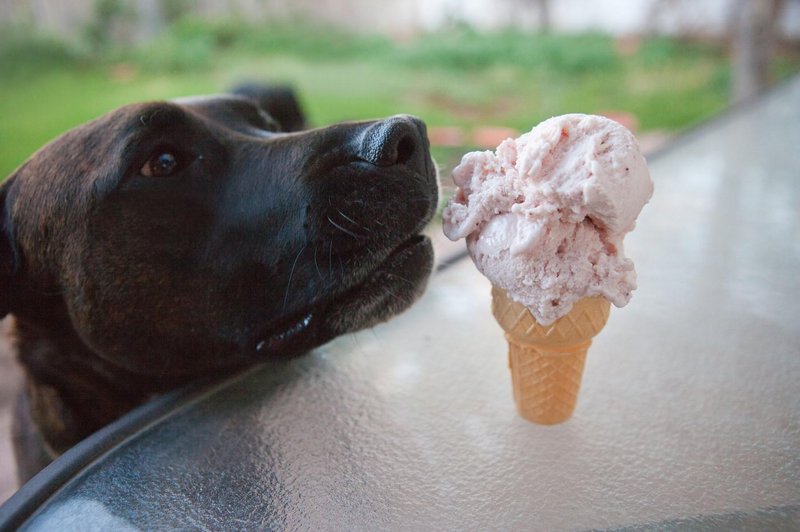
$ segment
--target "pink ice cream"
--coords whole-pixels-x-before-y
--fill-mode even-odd
[[[572,114],[550,118],[519,138],[503,140],[494,153],[489,151],[467,153],[453,172],[453,181],[459,187],[443,212],[444,233],[452,240],[466,238],[469,253],[478,268],[494,285],[507,290],[511,298],[528,307],[539,323],[547,325],[569,312],[574,302],[584,297],[603,296],[619,307],[627,304],[637,283],[633,262],[623,254],[623,237],[634,228],[636,217],[652,195],[653,185],[644,158],[632,133],[616,122],[600,116]]]

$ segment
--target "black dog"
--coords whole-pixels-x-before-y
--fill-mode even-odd
[[[198,378],[253,364],[265,357],[298,355],[341,334],[374,325],[407,308],[420,294],[432,268],[431,243],[419,233],[433,215],[437,202],[437,185],[423,122],[405,115],[380,121],[347,123],[306,131],[284,132],[266,110],[275,107],[271,91],[248,91],[246,96],[232,95],[130,105],[69,131],[34,154],[0,187],[0,316],[15,315],[15,346],[27,376],[26,393],[17,411],[17,450],[21,481],[27,479],[53,457],[148,398]],[[283,122],[292,130],[304,122],[294,117]]]

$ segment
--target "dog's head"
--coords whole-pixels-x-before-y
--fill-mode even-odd
[[[370,326],[408,307],[420,293],[432,268],[431,243],[419,234],[436,209],[437,185],[423,122],[408,116],[285,133],[255,99],[231,95],[126,106],[70,131],[38,151],[0,188],[0,311],[16,313],[33,321],[62,314],[83,342],[104,360],[139,374],[197,375],[244,364],[270,354],[297,354],[341,334]]]

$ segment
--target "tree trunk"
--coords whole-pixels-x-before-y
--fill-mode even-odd
[[[733,47],[733,101],[739,102],[761,92],[769,85],[770,79],[769,69],[771,56],[775,43],[778,19],[785,0],[739,0]]]

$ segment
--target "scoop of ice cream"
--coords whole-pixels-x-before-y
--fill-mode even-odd
[[[545,325],[568,313],[574,302],[584,297],[601,295],[619,307],[626,305],[637,285],[633,262],[624,256],[622,240],[634,227],[636,218],[653,193],[653,186],[644,158],[632,133],[616,122],[600,116],[572,114],[550,118],[519,138],[504,140],[494,153],[490,151],[467,153],[451,175],[458,189],[443,212],[444,233],[452,240],[466,238],[469,252],[478,269],[495,285],[508,291],[510,297],[529,308],[537,321]]]

